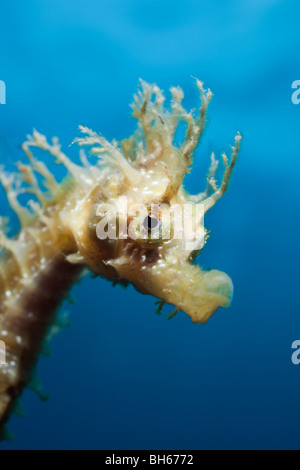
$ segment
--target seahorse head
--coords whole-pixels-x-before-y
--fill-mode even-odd
[[[131,283],[140,291],[161,299],[160,306],[165,302],[175,305],[175,312],[180,309],[187,313],[194,322],[206,322],[219,306],[226,307],[230,304],[233,293],[232,280],[224,273],[216,270],[204,271],[195,262],[196,257],[203,248],[207,239],[207,232],[204,226],[204,215],[226,191],[231,173],[238,155],[241,136],[237,134],[230,162],[224,153],[222,157],[225,169],[221,184],[217,186],[215,178],[218,163],[213,154],[204,192],[194,196],[188,195],[183,186],[184,177],[191,167],[193,155],[204,129],[207,107],[212,96],[210,90],[205,91],[202,82],[196,81],[201,97],[200,113],[196,117],[193,112],[187,112],[182,105],[183,93],[180,88],[171,88],[172,100],[170,110],[164,108],[164,95],[157,86],[141,82],[141,89],[134,98],[133,115],[138,121],[137,131],[119,144],[115,141],[111,143],[88,128],[80,127],[85,136],[76,140],[80,146],[88,145],[92,147],[91,153],[100,157],[101,167],[97,181],[85,201],[86,208],[86,220],[81,218],[81,226],[76,230],[84,236],[78,236],[79,256],[96,273],[124,283]],[[180,145],[176,144],[178,124],[182,122],[185,126],[185,139]],[[89,226],[88,235],[83,227]]]
[[[212,95],[210,91],[205,91],[201,82],[196,81],[201,97],[200,113],[187,112],[182,105],[183,93],[180,88],[171,88],[172,99],[170,109],[164,109],[164,95],[156,85],[149,85],[143,82],[133,105],[133,113],[138,122],[137,130],[133,135],[119,143],[111,142],[87,128],[80,127],[85,136],[77,140],[79,146],[91,146],[91,156],[96,157],[96,164],[88,159],[82,148],[80,154],[82,165],[77,165],[64,154],[56,137],[49,143],[45,136],[35,131],[22,146],[30,164],[17,163],[18,173],[8,174],[0,167],[0,181],[6,192],[9,204],[19,218],[20,230],[13,238],[8,236],[5,220],[0,217],[0,340],[5,341],[7,362],[0,371],[0,426],[5,423],[17,397],[30,377],[39,350],[55,311],[70,285],[77,279],[84,266],[88,266],[93,273],[124,284],[131,283],[142,293],[153,295],[159,299],[159,311],[165,302],[176,306],[172,316],[180,309],[187,313],[194,322],[206,322],[219,306],[226,307],[230,304],[233,291],[231,279],[224,273],[216,270],[205,271],[194,261],[208,239],[204,222],[205,214],[225,192],[238,155],[241,137],[236,135],[230,161],[223,153],[224,173],[219,187],[215,179],[218,163],[213,154],[204,192],[191,196],[183,189],[184,177],[191,167],[194,152],[204,131],[207,107]],[[47,152],[67,168],[69,176],[59,184],[47,165],[33,155],[35,148]],[[185,125],[185,136],[179,145],[178,123]],[[23,194],[28,203],[23,205]],[[69,263],[80,264],[73,268]]]

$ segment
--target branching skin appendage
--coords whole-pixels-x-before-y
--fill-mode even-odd
[[[91,165],[82,148],[80,151],[82,166],[77,165],[64,154],[56,137],[50,144],[44,136],[35,131],[22,146],[29,163],[18,165],[18,173],[11,175],[0,169],[0,178],[10,204],[20,220],[21,228],[17,236],[8,239],[4,225],[1,220],[0,244],[2,251],[0,261],[0,340],[6,345],[6,364],[0,366],[0,426],[7,421],[18,397],[30,379],[49,328],[53,323],[57,309],[72,285],[87,267],[91,272],[114,282],[131,283],[144,294],[151,294],[159,299],[159,312],[165,302],[176,306],[172,316],[179,310],[186,312],[193,322],[205,323],[218,307],[229,307],[233,291],[231,279],[224,273],[216,270],[206,272],[192,262],[205,243],[184,246],[184,238],[174,236],[175,207],[183,207],[188,204],[200,204],[205,214],[225,193],[239,152],[241,135],[236,136],[230,159],[223,153],[224,174],[218,187],[215,177],[219,162],[212,156],[205,191],[195,196],[188,195],[183,186],[183,179],[192,164],[192,158],[204,130],[207,108],[212,96],[211,90],[205,91],[202,82],[196,81],[201,97],[200,114],[186,111],[182,105],[183,93],[179,87],[171,89],[171,110],[164,110],[164,94],[158,87],[141,81],[141,89],[134,98],[133,114],[139,123],[136,132],[119,144],[115,141],[111,142],[87,128],[80,127],[83,136],[75,141],[81,147],[89,146],[98,163]],[[45,164],[34,156],[35,148],[45,151],[66,167],[69,177],[59,185]],[[116,237],[100,237],[98,231],[99,223],[109,229],[116,229],[114,219],[110,219],[110,212],[100,209],[104,203],[116,208],[118,223],[131,224],[133,228],[126,236],[118,229]],[[132,211],[132,204],[150,208],[154,204],[162,204],[173,218],[167,234],[162,227],[160,215],[144,215],[142,209]],[[200,232],[207,239],[202,217],[191,225],[192,239],[197,239]],[[186,125],[186,134],[183,142],[178,148],[175,144],[175,134],[181,121]],[[19,196],[24,192],[33,194],[34,200],[23,208]],[[131,209],[124,215],[119,206],[125,196]]]

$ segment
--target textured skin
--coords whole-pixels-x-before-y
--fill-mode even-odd
[[[27,285],[13,304],[6,310],[4,319],[2,323],[0,337],[6,344],[6,353],[7,365],[0,368],[0,426],[5,424],[14,406],[15,402],[32,375],[32,369],[37,360],[49,327],[53,324],[57,309],[69,290],[80,274],[81,266],[72,265],[66,261],[64,256],[60,254],[51,260],[38,273],[32,282]]]

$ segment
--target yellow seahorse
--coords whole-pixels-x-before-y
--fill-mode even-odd
[[[212,96],[211,90],[205,91],[201,82],[196,80],[201,97],[200,114],[186,111],[182,104],[184,96],[179,86],[171,88],[172,101],[169,111],[164,108],[165,97],[159,87],[141,81],[141,87],[134,99],[133,114],[138,121],[137,131],[119,144],[115,141],[111,142],[87,128],[80,127],[83,137],[75,140],[81,146],[90,146],[92,155],[97,157],[97,163],[92,165],[81,148],[80,152],[82,166],[75,164],[62,151],[57,138],[53,138],[51,143],[36,130],[22,146],[28,160],[28,164],[18,164],[18,174],[8,174],[0,169],[0,180],[6,191],[8,200],[20,220],[21,228],[17,236],[8,239],[3,222],[0,238],[2,252],[0,262],[0,340],[6,349],[6,364],[0,365],[0,426],[7,421],[17,398],[30,379],[43,342],[61,301],[85,268],[114,282],[131,283],[142,293],[153,295],[159,299],[159,311],[165,302],[175,306],[174,315],[180,309],[187,313],[194,322],[205,323],[218,307],[227,307],[230,303],[233,291],[231,279],[224,273],[216,270],[204,271],[193,262],[207,239],[202,216],[224,195],[239,152],[241,135],[236,136],[230,160],[223,154],[224,171],[221,183],[218,187],[215,177],[218,162],[212,154],[206,190],[195,196],[188,195],[183,186],[183,178],[191,166],[193,154],[204,131],[207,108]],[[34,148],[48,152],[68,169],[68,178],[59,184],[45,164],[33,155]],[[181,121],[187,126],[183,143],[177,147],[175,134]],[[22,192],[32,193],[34,198],[25,208],[21,205],[19,197]],[[126,199],[127,210],[120,209]],[[195,208],[201,207],[200,216]],[[178,209],[183,209],[180,217]]]

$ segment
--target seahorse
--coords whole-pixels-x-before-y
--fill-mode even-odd
[[[188,314],[193,322],[205,323],[219,307],[229,307],[233,293],[233,285],[229,276],[217,270],[204,271],[195,261],[207,240],[208,233],[204,226],[204,215],[225,193],[240,150],[241,134],[236,135],[230,158],[222,154],[224,167],[221,183],[217,184],[216,176],[219,160],[212,154],[205,190],[197,195],[189,195],[183,187],[184,175],[190,171],[194,154],[205,128],[207,109],[213,94],[200,81],[196,80],[201,102],[198,112],[186,110],[183,105],[184,93],[180,87],[170,87],[171,105],[166,109],[164,92],[155,85],[142,81],[132,104],[133,114],[138,126],[132,136],[119,142],[111,142],[87,127],[80,127],[81,136],[74,141],[79,146],[81,163],[77,164],[65,155],[56,136],[49,143],[45,136],[34,130],[22,146],[27,162],[18,164],[18,172],[11,174],[0,169],[0,180],[6,192],[8,201],[20,220],[20,229],[16,236],[8,237],[5,220],[1,218],[0,299],[0,340],[6,349],[6,363],[0,366],[0,427],[7,422],[19,396],[30,380],[49,329],[54,322],[57,310],[73,284],[87,270],[114,283],[132,284],[142,293],[157,297],[159,313],[165,303],[175,305],[171,318],[180,310]],[[68,175],[62,182],[58,182],[44,161],[35,157],[35,149],[49,153],[57,164],[65,165]],[[27,204],[22,204],[20,197],[24,192],[33,195]],[[177,144],[181,122],[185,130],[181,143]],[[125,200],[128,208],[124,211],[123,205]],[[89,157],[84,151],[89,147]]]

